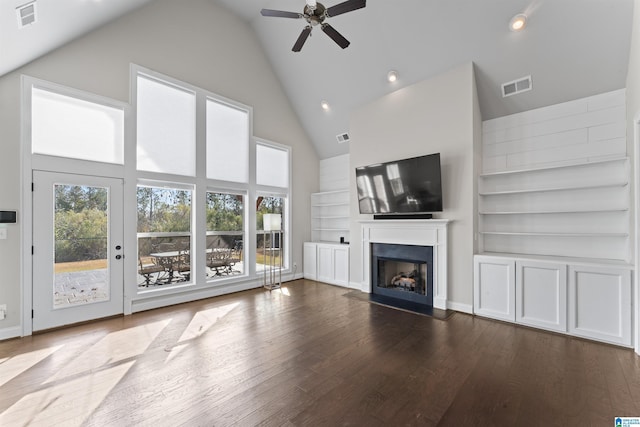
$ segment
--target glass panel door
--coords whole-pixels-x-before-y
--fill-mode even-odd
[[[33,284],[34,330],[41,330],[121,313],[123,305],[123,272],[122,260],[124,253],[122,246],[122,180],[116,179],[34,171],[34,267]]]

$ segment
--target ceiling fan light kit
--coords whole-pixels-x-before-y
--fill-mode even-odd
[[[329,24],[324,22],[325,19],[340,15],[349,12],[366,7],[366,0],[349,0],[327,8],[322,4],[313,0],[306,0],[306,4],[302,13],[265,9],[261,9],[261,15],[269,17],[277,17],[297,19],[305,19],[308,25],[301,32],[292,49],[295,52],[299,52],[310,35],[313,27],[319,25],[324,33],[328,35],[331,39],[343,49],[349,46],[350,42]]]

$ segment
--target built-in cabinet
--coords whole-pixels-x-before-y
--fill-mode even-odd
[[[342,237],[344,241],[349,242],[349,190],[339,190],[335,191],[331,191],[315,193],[311,194],[311,240],[315,242],[332,242],[339,243]]]
[[[615,266],[576,261],[566,262],[551,260],[508,256],[476,255],[474,259],[474,312],[478,315],[620,345],[631,346],[631,291],[632,287],[630,267],[622,264]]]
[[[304,251],[304,278],[347,287],[349,286],[349,246],[344,244],[313,242],[305,242],[303,247]]]

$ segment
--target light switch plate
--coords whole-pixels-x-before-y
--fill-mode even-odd
[[[5,228],[0,228],[0,240],[8,239],[7,238],[7,229]]]

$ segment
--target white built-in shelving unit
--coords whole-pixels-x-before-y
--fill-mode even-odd
[[[482,172],[478,177],[478,253],[474,258],[474,314],[629,347],[633,345],[631,304],[632,286],[632,219],[630,189],[631,165],[627,153],[625,98],[624,89],[483,122]]]
[[[573,257],[606,261],[630,262],[630,223],[629,159],[624,157],[604,160],[561,165],[482,174],[479,180],[479,231],[484,252]]]
[[[314,193],[311,196],[311,213],[312,241],[317,242],[330,242],[339,243],[341,237],[348,242],[349,240],[349,190],[334,191]]]

